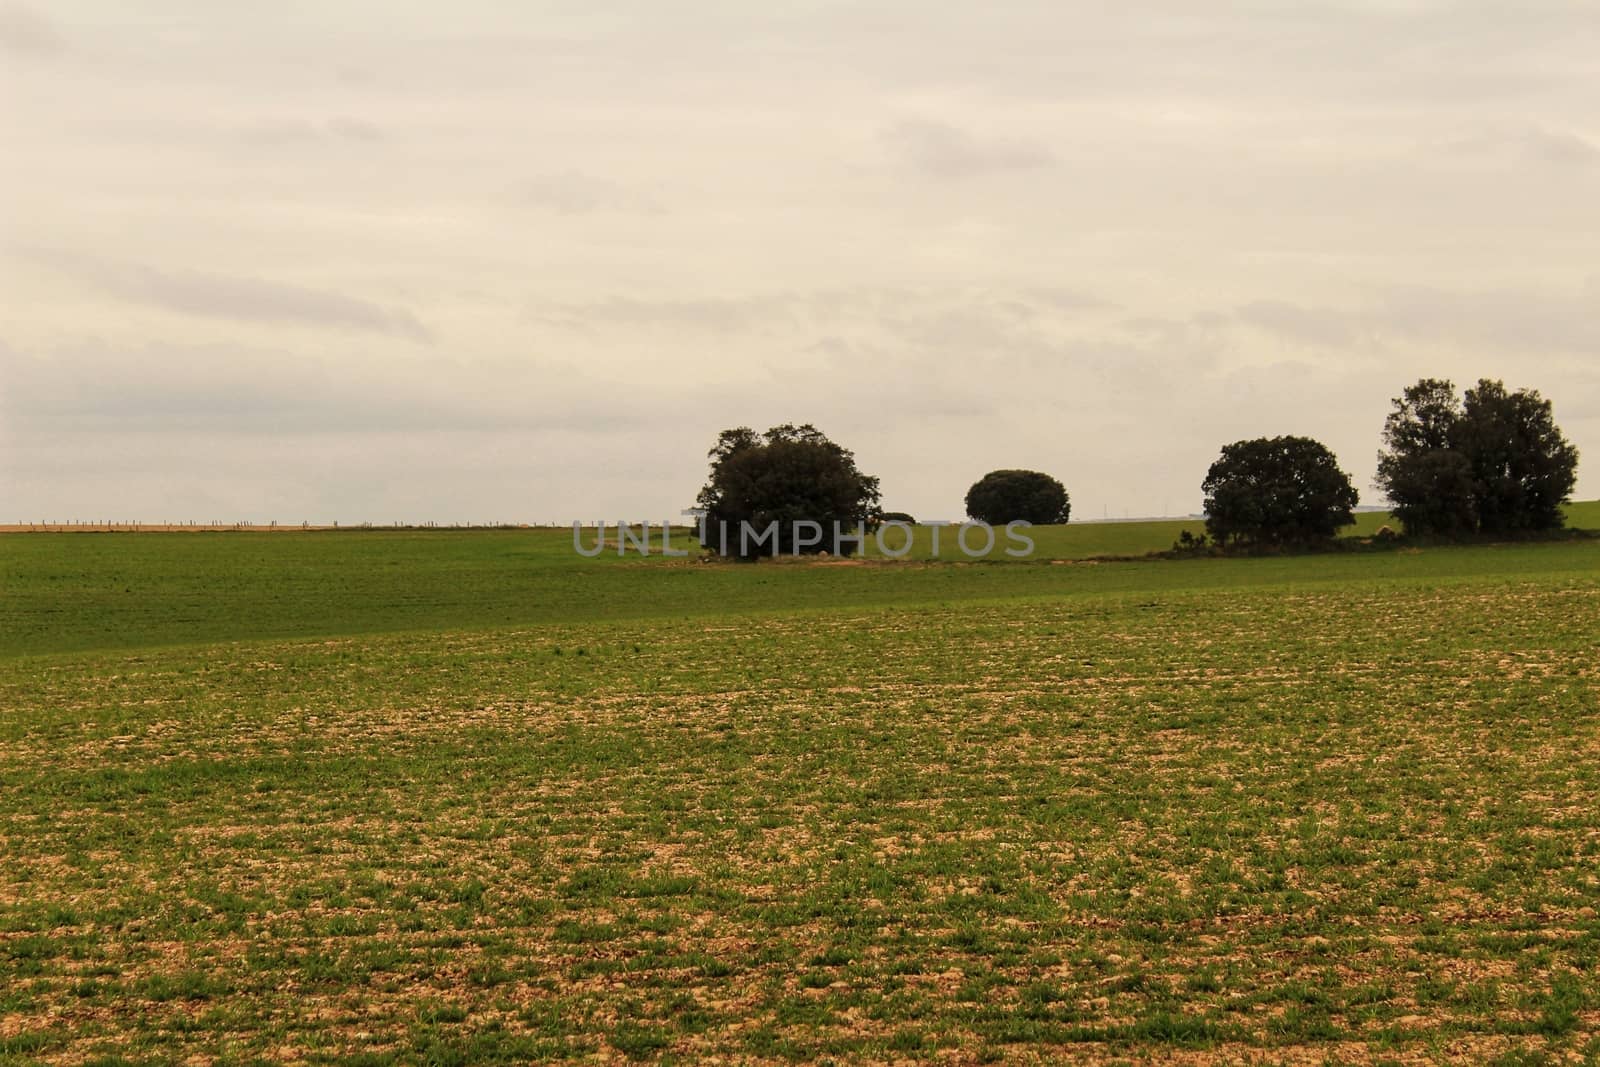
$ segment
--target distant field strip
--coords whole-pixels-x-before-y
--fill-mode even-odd
[[[222,539],[196,559],[197,537],[59,540],[136,546],[132,553],[2,548],[9,589],[0,680],[0,1053],[21,1062],[528,1062],[537,1059],[1095,1061],[1177,1057],[1189,1062],[1534,1062],[1600,1056],[1600,545],[1589,543],[1287,559],[1086,566],[665,566],[521,556],[516,534],[480,534],[403,577],[425,540],[315,535]],[[504,620],[517,601],[493,591],[519,573],[532,610]],[[323,545],[325,566],[284,546]],[[611,604],[633,584],[637,611]]]
[[[1456,581],[1594,567],[1594,543],[1344,553],[1304,558],[1091,564],[1088,555],[1136,555],[1148,548],[1170,548],[1173,535],[1112,526],[1040,527],[1038,560],[971,563],[942,543],[949,567],[876,560],[751,566],[607,554],[589,561],[574,553],[571,530],[308,532],[289,537],[266,533],[16,535],[0,537],[0,655],[163,646],[258,638],[487,629],[593,620],[910,607],[1137,591],[1151,588],[1228,590],[1264,584],[1382,583],[1393,580]]]

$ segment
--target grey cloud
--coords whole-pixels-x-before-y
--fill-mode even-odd
[[[0,52],[26,57],[46,56],[62,52],[65,47],[65,39],[53,22],[40,12],[17,3],[0,3]]]
[[[1569,292],[1522,289],[1450,290],[1436,287],[1395,285],[1376,290],[1368,302],[1350,307],[1315,307],[1277,300],[1260,300],[1236,308],[1233,315],[1240,322],[1294,341],[1331,348],[1349,348],[1364,344],[1389,345],[1418,341],[1449,344],[1509,356],[1600,354],[1600,301],[1591,290]]]
[[[644,329],[673,345],[672,333],[731,335],[769,355],[725,371],[722,393],[727,411],[748,406],[751,394],[777,390],[788,407],[773,416],[780,421],[799,411],[834,411],[865,424],[897,424],[919,435],[918,418],[973,418],[1043,405],[1054,413],[1071,409],[1078,417],[1097,417],[1111,404],[1134,404],[1143,410],[1184,395],[1193,385],[1186,377],[1212,370],[1225,343],[1219,327],[1199,320],[1116,319],[1115,306],[1084,293],[1061,290],[863,288],[769,293],[715,300],[610,300],[544,312],[541,322],[585,333],[628,337]]]
[[[582,332],[593,332],[598,330],[673,329],[695,332],[724,333],[749,331],[789,318],[791,312],[787,301],[780,297],[718,298],[664,300],[648,300],[629,297],[613,297],[597,301],[535,306],[527,315],[529,320],[539,324]]]
[[[1554,163],[1567,164],[1590,165],[1600,161],[1600,148],[1592,141],[1572,132],[1541,130],[1529,136],[1528,142],[1530,150],[1540,157]]]
[[[235,345],[113,344],[97,341],[66,344],[41,355],[27,355],[0,342],[0,375],[6,384],[0,412],[32,433],[193,432],[228,436],[519,431],[595,433],[656,425],[664,418],[646,394],[629,397],[603,384],[568,374],[555,383],[527,368],[459,368],[448,376],[435,367],[386,365],[381,374],[305,358],[283,350]]]
[[[356,4],[306,4],[294,20],[253,5],[1,0],[0,82],[14,72],[28,104],[5,115],[34,164],[6,174],[2,228],[19,244],[69,249],[93,261],[66,279],[8,254],[0,265],[5,330],[26,347],[48,346],[73,328],[111,338],[125,356],[51,350],[23,392],[0,352],[0,432],[29,427],[0,468],[0,497],[32,503],[141,499],[104,471],[137,455],[148,499],[177,501],[194,481],[249,498],[265,481],[292,503],[312,485],[362,511],[397,491],[469,507],[585,514],[672,510],[698,485],[708,440],[721,425],[812,419],[857,449],[897,503],[938,516],[982,468],[1035,464],[1065,476],[1083,514],[1198,505],[1197,485],[1218,443],[1258,431],[1313,432],[1357,465],[1369,462],[1389,397],[1419,375],[1496,376],[1545,390],[1583,449],[1594,452],[1600,290],[1592,253],[1599,25],[1587,0],[1219,0],[1200,14],[1191,0],[1117,6],[1017,0],[997,5],[648,3],[515,5],[496,0],[385,7],[381,26]],[[663,415],[676,425],[554,432],[576,420]],[[18,9],[34,55],[64,46],[93,64],[16,59]],[[419,315],[449,332],[451,345],[416,351]],[[221,335],[263,351],[183,348]]]
[[[1014,290],[865,287],[857,289],[825,289],[760,293],[731,297],[652,299],[618,296],[581,303],[537,303],[528,310],[527,319],[551,327],[588,333],[605,330],[672,329],[700,333],[735,333],[787,328],[812,329],[827,337],[844,328],[875,328],[906,335],[931,335],[941,330],[961,333],[961,324],[974,321],[1013,333],[1024,324],[1077,320],[1116,306],[1088,293],[1062,289],[1027,288]]]
[[[1459,154],[1474,155],[1509,156],[1515,161],[1532,160],[1558,166],[1585,167],[1600,163],[1600,145],[1572,130],[1555,129],[1539,123],[1506,124],[1481,130],[1448,142],[1447,148]]]
[[[254,144],[273,146],[314,143],[322,137],[320,125],[304,119],[270,119],[252,123],[243,129],[242,135],[245,140]]]
[[[564,171],[537,175],[522,182],[516,190],[516,198],[522,203],[566,215],[584,215],[602,212],[612,212],[628,214],[661,214],[664,210],[656,200],[608,179],[574,171]]]
[[[348,116],[339,116],[327,120],[317,121],[301,118],[263,120],[247,126],[243,131],[244,140],[263,146],[286,146],[336,142],[377,143],[385,139],[382,129],[371,122]]]
[[[325,128],[333,135],[346,140],[361,142],[377,142],[385,139],[382,130],[374,124],[361,119],[345,116],[330,119]]]
[[[52,265],[107,295],[187,315],[255,323],[283,323],[370,332],[404,338],[419,343],[431,343],[433,337],[412,312],[330,292],[249,277],[186,270],[168,271],[142,265],[105,262],[84,257],[39,253],[32,258]]]
[[[1144,409],[1179,396],[1193,386],[1185,377],[1211,371],[1223,343],[1217,327],[1197,320],[1115,320],[1114,306],[1087,294],[1061,290],[863,288],[769,293],[716,300],[610,300],[543,310],[539,321],[569,330],[628,337],[641,330],[666,332],[659,342],[670,347],[679,336],[710,333],[735,336],[768,356],[727,368],[718,384],[702,390],[728,412],[749,409],[752,396],[782,396],[771,417],[777,421],[810,411],[834,412],[844,425],[899,427],[916,436],[929,432],[918,420],[1000,418],[1000,413],[1043,407],[1056,414],[1069,409],[1079,418],[1100,416],[1110,402],[1132,401]]]
[[[1342,348],[1354,343],[1362,332],[1349,313],[1330,309],[1308,307],[1281,300],[1258,300],[1238,308],[1235,313],[1240,321],[1291,340],[1320,346]]]
[[[1077,290],[1054,287],[1035,287],[1022,290],[1021,297],[1034,305],[1058,311],[1073,312],[1082,312],[1114,309],[1115,305],[1096,295]]]
[[[1030,141],[979,136],[945,123],[926,120],[905,120],[895,124],[880,134],[884,145],[903,161],[926,174],[940,178],[962,178],[989,173],[1043,168],[1054,164],[1054,156],[1046,147]]]
[[[1373,313],[1375,324],[1395,336],[1432,338],[1524,356],[1558,353],[1600,354],[1600,303],[1591,293],[1529,290],[1525,289],[1449,290],[1424,286],[1393,286],[1381,293]]]

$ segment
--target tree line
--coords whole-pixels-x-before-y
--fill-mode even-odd
[[[1440,540],[1529,535],[1561,529],[1576,477],[1579,454],[1555,424],[1551,402],[1532,389],[1507,390],[1502,382],[1484,379],[1461,394],[1449,380],[1428,378],[1404,390],[1384,423],[1375,482],[1408,537]],[[759,435],[746,426],[723,431],[709,454],[711,475],[697,498],[708,528],[777,525],[780,531],[791,531],[797,522],[871,528],[884,521],[913,521],[909,514],[882,511],[879,479],[859,471],[853,454],[811,425],[784,424]],[[1304,548],[1327,542],[1352,523],[1360,495],[1327,446],[1306,436],[1281,436],[1237,441],[1224,446],[1202,483],[1208,537],[1223,548]],[[1070,515],[1070,497],[1060,480],[1036,470],[1003,469],[989,472],[970,487],[963,502],[969,518],[992,525],[1065,523]],[[780,538],[751,552],[716,542],[705,547],[731,555],[789,555],[797,549]]]

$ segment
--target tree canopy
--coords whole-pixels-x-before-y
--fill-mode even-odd
[[[973,519],[993,525],[1002,525],[1015,521],[1023,521],[1037,525],[1067,523],[1070,512],[1069,496],[1061,482],[1050,476],[1036,471],[1007,469],[991,471],[970,487],[965,498],[966,513]]]
[[[1203,482],[1208,533],[1220,544],[1233,543],[1260,546],[1305,546],[1333,538],[1339,528],[1353,523],[1358,496],[1347,474],[1340,469],[1332,452],[1319,442],[1305,437],[1282,436],[1241,441],[1225,446]]]
[[[1576,483],[1578,453],[1555,424],[1551,403],[1532,390],[1507,391],[1502,382],[1482,379],[1461,398],[1449,380],[1424,379],[1404,391],[1385,423],[1376,481],[1408,533],[1439,537],[1485,534],[1498,535],[1559,529],[1564,523],[1563,507]]]
[[[879,479],[861,473],[852,452],[831,441],[813,425],[784,424],[759,435],[746,426],[723,431],[708,455],[711,461],[709,478],[696,503],[705,510],[705,548],[743,558],[795,552],[814,553],[833,549],[835,524],[848,535],[867,523],[879,508]],[[796,543],[795,523],[815,522],[825,534],[816,544]],[[837,546],[847,555],[857,546],[845,540]],[[753,543],[776,523],[776,536]],[[755,536],[745,536],[746,529],[755,531]]]

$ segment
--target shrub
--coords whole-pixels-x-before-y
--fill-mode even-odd
[[[1207,530],[1216,542],[1261,546],[1306,546],[1332,539],[1339,528],[1353,523],[1358,494],[1330,451],[1319,442],[1305,437],[1286,436],[1241,441],[1225,446],[1203,482]]]
[[[743,558],[795,552],[795,523],[808,521],[817,523],[825,533],[820,543],[799,546],[807,555],[837,548],[848,556],[858,547],[847,539],[835,547],[833,537],[834,524],[850,535],[879,509],[879,481],[858,471],[852,453],[833,442],[813,426],[784,424],[759,435],[744,427],[723,431],[711,452],[710,478],[699,494],[698,505],[706,510],[706,548]],[[740,534],[746,525],[759,533],[776,523],[777,535],[754,545]],[[728,530],[727,544],[722,543],[721,530]]]
[[[1038,525],[1060,524],[1068,521],[1070,506],[1068,495],[1061,482],[1043,473],[1023,470],[996,470],[987,474],[970,488],[965,499],[966,513],[973,519],[993,525],[1000,525],[1019,520]]]

